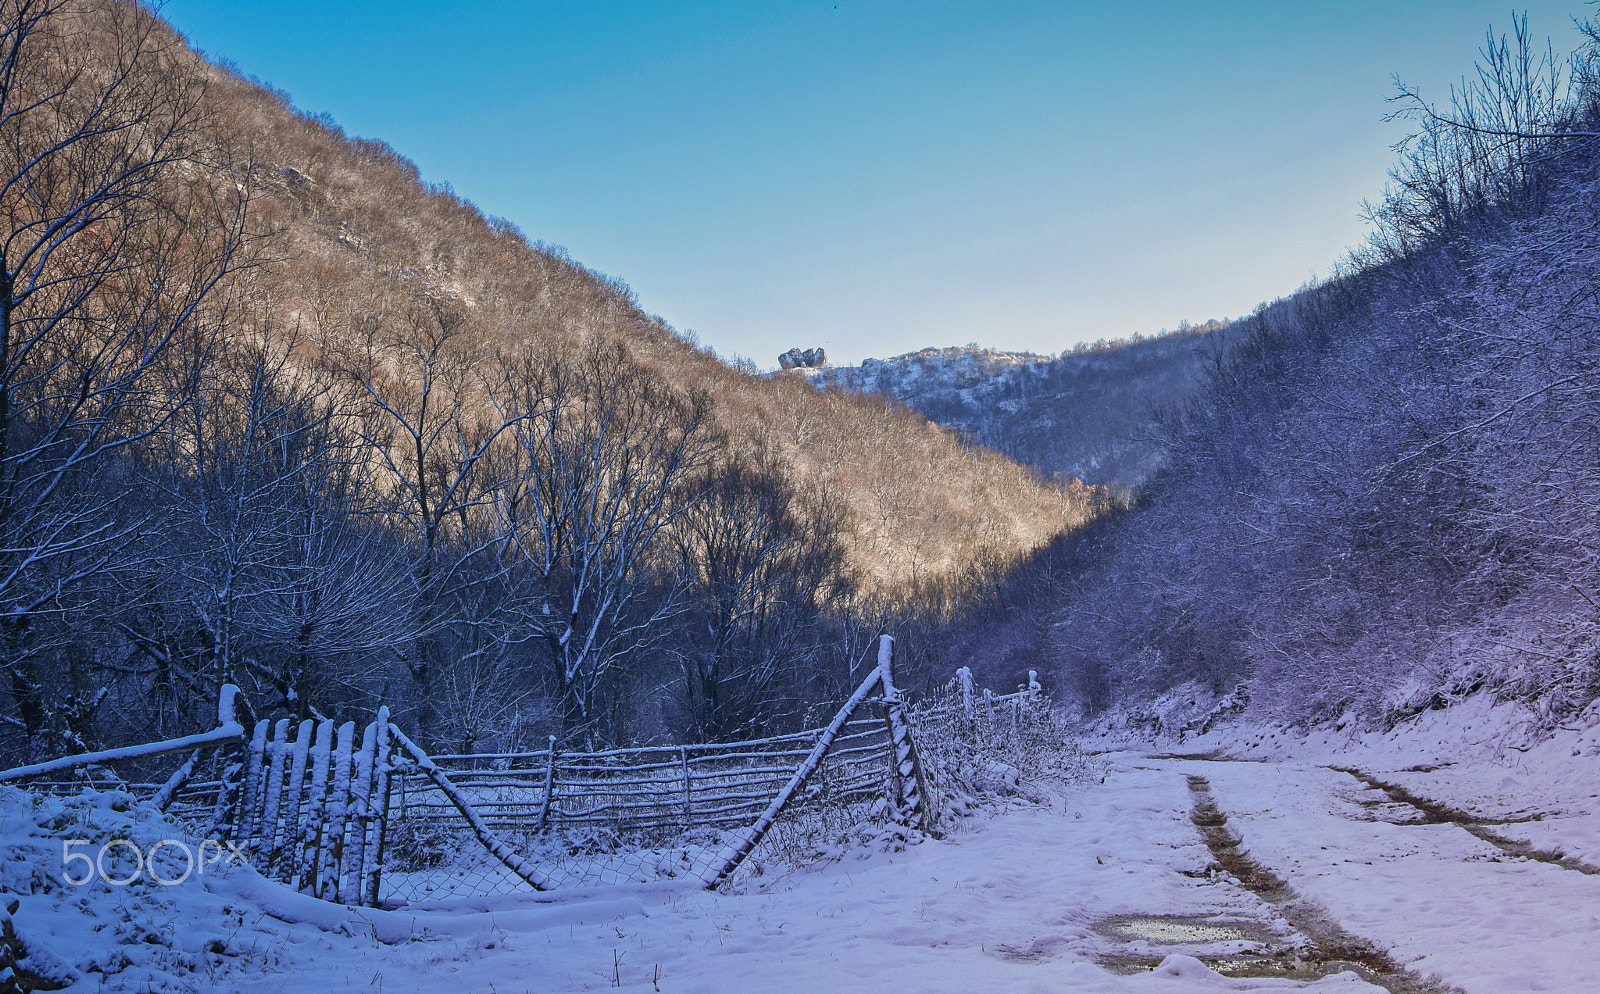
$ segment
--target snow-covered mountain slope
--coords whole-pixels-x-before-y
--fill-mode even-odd
[[[887,394],[935,421],[1052,476],[1072,477],[1120,490],[1135,489],[1162,465],[1163,449],[1153,423],[1159,411],[1182,403],[1199,381],[1209,359],[1225,346],[1228,325],[1215,322],[1153,337],[1083,346],[1057,357],[967,347],[931,348],[884,360],[867,358],[860,366],[794,369],[786,374],[807,376],[817,386]]]

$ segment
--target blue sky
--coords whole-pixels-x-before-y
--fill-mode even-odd
[[[1383,122],[1394,73],[1442,100],[1471,63],[1489,25],[1510,28],[1510,7],[1492,2],[1348,2],[900,3],[896,2],[558,3],[170,0],[162,11],[199,48],[289,92],[302,110],[330,113],[349,133],[381,138],[480,207],[634,287],[642,306],[728,355],[748,355],[767,368],[786,347],[824,345],[836,362],[965,342],[1050,353],[1073,344],[1241,314],[1326,272],[1363,233],[1359,201],[1380,195],[1403,124]],[[1573,48],[1578,2],[1529,5],[1533,33]]]

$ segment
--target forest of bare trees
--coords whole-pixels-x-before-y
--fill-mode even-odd
[[[6,0],[0,4],[0,661],[0,754],[11,763],[203,728],[223,684],[237,684],[263,716],[357,715],[384,703],[423,741],[454,752],[543,745],[548,734],[564,747],[746,736],[801,720],[810,706],[842,691],[878,631],[945,618],[960,595],[1097,512],[1094,492],[1045,484],[997,455],[970,447],[901,407],[751,375],[697,349],[636,308],[625,285],[590,272],[435,186],[381,142],[347,138],[330,120],[295,113],[285,97],[199,57],[149,9],[123,0]]]

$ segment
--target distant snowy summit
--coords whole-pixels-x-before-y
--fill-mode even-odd
[[[858,366],[832,367],[813,379],[818,385],[889,394],[915,408],[917,395],[933,390],[974,391],[979,395],[990,393],[1000,383],[1038,364],[1051,362],[1051,357],[1024,352],[1006,352],[970,345],[963,347],[931,347],[887,359],[867,358]]]

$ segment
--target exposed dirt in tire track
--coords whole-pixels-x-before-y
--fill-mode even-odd
[[[1240,839],[1227,828],[1227,817],[1218,806],[1205,776],[1187,775],[1193,802],[1191,820],[1197,827],[1218,866],[1275,909],[1310,942],[1310,948],[1300,958],[1311,963],[1349,967],[1368,981],[1396,994],[1460,994],[1458,989],[1407,970],[1369,941],[1345,931],[1322,907],[1298,895],[1287,882],[1249,856]]]
[[[1513,824],[1536,819],[1494,819],[1482,818],[1418,795],[1401,785],[1389,783],[1354,767],[1328,767],[1346,774],[1371,787],[1381,790],[1396,802],[1408,805],[1421,813],[1424,818],[1417,824],[1453,824],[1512,856],[1535,860],[1589,875],[1600,875],[1600,867],[1556,851],[1539,849],[1528,843],[1509,838],[1491,830],[1488,826]]]

